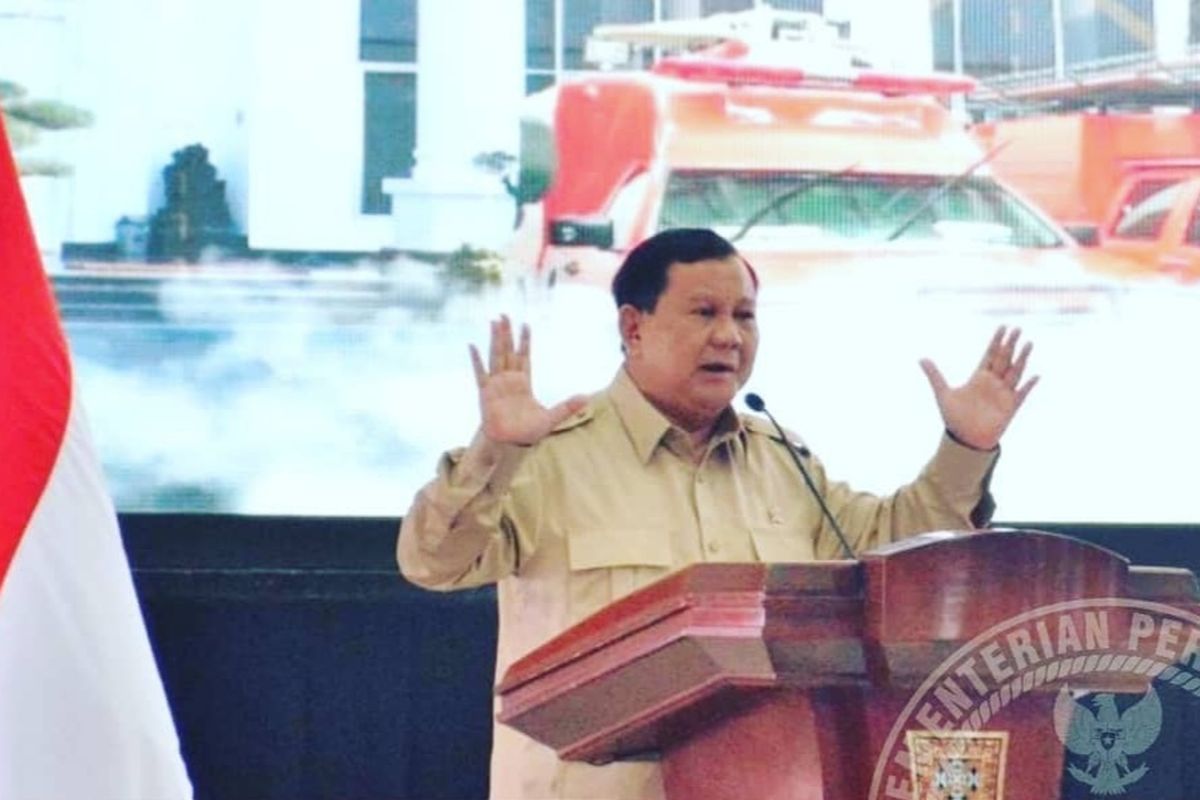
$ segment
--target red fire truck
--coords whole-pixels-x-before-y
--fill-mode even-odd
[[[1027,116],[981,124],[973,130],[985,149],[1006,143],[992,163],[995,174],[1024,193],[1083,242],[1091,245],[1113,214],[1172,184],[1200,173],[1200,114],[1171,111],[1087,111]]]
[[[545,282],[571,280],[607,284],[627,250],[658,229],[680,226],[710,226],[736,243],[767,282],[788,281],[834,265],[867,269],[876,274],[900,264],[925,268],[941,263],[938,281],[990,282],[1009,290],[1043,289],[1063,308],[1080,303],[1080,287],[1132,269],[1121,259],[1081,249],[1052,219],[995,178],[990,163],[998,152],[985,150],[945,102],[949,96],[972,89],[971,79],[947,74],[905,75],[872,68],[851,50],[794,41],[747,41],[731,38],[700,50],[662,57],[646,71],[599,72],[565,81],[532,100],[542,111],[527,121],[520,167],[524,220],[508,259]]]

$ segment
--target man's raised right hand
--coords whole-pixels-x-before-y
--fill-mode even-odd
[[[528,325],[522,325],[519,345],[514,347],[512,324],[506,314],[491,322],[489,361],[486,370],[477,347],[470,345],[470,353],[479,392],[482,426],[485,437],[494,442],[522,445],[534,445],[567,418],[582,409],[587,403],[586,397],[577,395],[549,408],[542,405],[534,398],[531,385],[530,352],[531,333]]]

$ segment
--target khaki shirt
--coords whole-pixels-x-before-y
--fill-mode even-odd
[[[647,401],[622,368],[608,390],[593,397],[587,407],[533,447],[497,445],[478,436],[467,449],[450,452],[441,461],[437,477],[420,491],[402,525],[397,547],[400,569],[411,582],[444,591],[498,581],[499,627],[497,678],[517,659],[597,610],[678,568],[695,562],[802,561],[843,557],[838,542],[772,425],[756,417],[727,411],[702,454],[693,454],[688,438]],[[806,455],[806,466],[856,553],[915,532],[973,529],[972,514],[982,503],[997,453],[972,450],[944,436],[936,453],[915,481],[886,499],[854,491],[844,484],[828,480],[818,459]],[[601,767],[559,761],[551,750],[504,726],[496,725],[492,761],[492,799],[533,798],[661,798],[663,794],[657,763],[619,763]]]

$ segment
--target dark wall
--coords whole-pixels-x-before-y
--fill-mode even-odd
[[[490,589],[438,595],[409,585],[397,573],[393,553],[397,520],[287,519],[168,515],[122,515],[122,527],[144,613],[197,797],[201,800],[294,800],[486,797],[496,623],[494,594]]]
[[[407,584],[397,573],[393,554],[397,519],[329,519],[125,514],[120,520],[153,645],[199,800],[308,800],[462,799],[486,797],[496,625],[494,593],[489,589],[443,594],[427,592]],[[1183,566],[1200,573],[1200,527],[1049,525],[1015,525],[1072,534],[1120,552],[1139,564]]]

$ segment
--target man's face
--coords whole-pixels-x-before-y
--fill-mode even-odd
[[[697,431],[711,425],[749,378],[757,351],[756,292],[747,268],[738,256],[670,266],[666,286],[653,312],[644,312],[627,305],[620,308],[620,326],[627,353],[626,366],[635,383],[658,409],[684,430]]]

